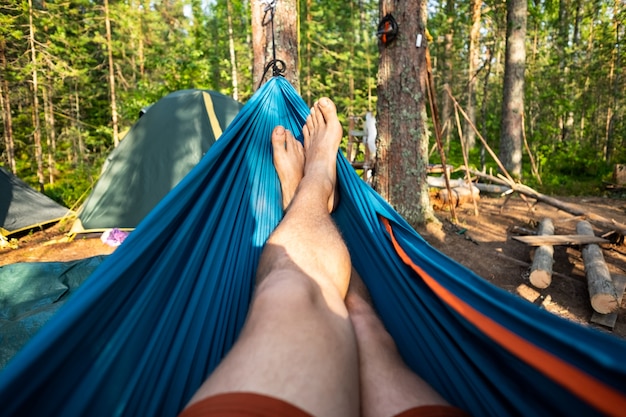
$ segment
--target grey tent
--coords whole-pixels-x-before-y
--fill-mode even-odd
[[[5,169],[0,166],[0,235],[7,237],[17,233],[52,224],[72,214],[72,211],[32,188],[26,183]]]
[[[240,110],[242,104],[225,95],[213,91],[193,89],[177,91],[166,96],[147,108],[115,150],[108,156],[101,175],[80,211],[72,229],[73,233],[100,231],[113,228],[133,229],[152,209],[200,160]]]

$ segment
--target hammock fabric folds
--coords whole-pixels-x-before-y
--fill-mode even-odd
[[[59,311],[13,359],[0,374],[0,416],[175,416],[234,343],[246,316],[253,287],[255,270],[264,242],[282,217],[280,186],[272,163],[270,134],[278,123],[297,134],[310,110],[285,79],[276,76],[259,89],[201,161],[141,223],[117,251],[108,257]],[[623,415],[626,409],[626,342],[559,318],[494,286],[428,245],[386,202],[358,177],[346,159],[339,155],[338,174],[341,199],[334,217],[350,249],[353,263],[372,293],[374,304],[408,364],[454,404],[477,416]]]

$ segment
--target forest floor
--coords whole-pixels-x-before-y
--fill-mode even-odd
[[[576,217],[543,203],[526,202],[517,196],[510,199],[487,197],[483,196],[477,203],[478,215],[474,214],[474,204],[464,204],[456,209],[458,221],[452,224],[448,211],[437,211],[436,215],[441,220],[442,228],[430,227],[417,230],[430,244],[504,290],[517,295],[557,315],[584,325],[590,325],[590,319],[593,311],[590,304],[580,246],[554,246],[554,269],[555,274],[549,287],[542,290],[534,288],[529,281],[531,247],[512,238],[517,227],[536,231],[537,222],[545,217],[552,219],[555,227],[555,234],[576,234]],[[98,238],[77,238],[69,243],[61,225],[56,226],[18,238],[16,249],[0,249],[0,266],[20,262],[69,261],[112,252],[117,249],[104,243]],[[558,200],[578,205],[587,211],[626,224],[626,200],[600,197],[563,197]],[[617,242],[601,245],[606,263],[612,275],[626,275],[626,244]],[[626,338],[626,301],[622,301],[614,329],[601,328],[621,338]],[[608,231],[594,228],[598,237]]]

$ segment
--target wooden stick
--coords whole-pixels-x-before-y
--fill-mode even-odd
[[[535,251],[534,257],[532,263],[529,279],[532,285],[542,289],[546,288],[551,284],[554,249],[552,245],[540,245]],[[545,218],[540,221],[538,229],[538,235],[554,235],[554,226],[550,218]]]
[[[437,146],[440,153],[441,165],[447,167],[445,151],[444,151],[441,139],[441,129],[439,119],[438,109],[435,100],[436,95],[434,89],[434,82],[430,57],[430,52],[429,48],[426,48],[427,84],[427,90],[429,102]],[[444,169],[444,176],[446,183],[446,188],[449,194],[452,195],[449,172],[447,169]],[[449,206],[451,213],[452,221],[456,224],[457,218],[455,208],[451,198],[449,201]]]
[[[522,133],[523,141],[531,163],[531,168],[533,172],[539,183],[542,185],[542,180],[539,173],[532,153],[528,144],[525,128],[525,114],[522,110]]]
[[[602,314],[608,314],[616,311],[619,307],[618,296],[609,271],[607,267],[601,250],[597,244],[588,244],[583,247],[582,252],[591,303],[594,310]],[[586,221],[577,222],[577,232],[581,234],[590,235],[594,235],[592,227],[590,223]]]
[[[464,162],[467,182],[471,190],[473,187],[471,179],[470,170],[468,162],[467,150],[463,138],[463,134],[458,113],[458,109],[455,104],[455,115],[457,126],[457,128],[460,140]],[[473,190],[472,189],[470,194],[474,208],[474,215],[478,217],[478,207],[476,201]]]
[[[498,166],[501,172],[503,172],[510,181],[513,182],[513,179],[508,172],[500,160],[489,146],[486,141],[475,126],[471,120],[457,101],[452,94],[450,88],[446,85],[444,88],[451,99],[460,112],[464,117],[468,123],[469,126],[475,131],[477,136],[480,140],[485,148],[491,156]]]

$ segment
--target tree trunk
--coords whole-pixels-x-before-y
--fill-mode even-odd
[[[114,145],[116,148],[119,144],[119,134],[118,119],[116,99],[115,78],[115,73],[113,61],[111,27],[110,21],[108,0],[104,0],[105,23],[106,31],[106,43],[108,56],[109,76],[109,80],[110,94],[112,119],[113,139]]]
[[[13,174],[17,173],[16,167],[15,154],[11,108],[11,104],[8,81],[6,78],[6,74],[8,74],[8,68],[6,60],[6,44],[4,39],[0,39],[0,65],[3,75],[0,81],[0,101],[2,113],[4,139],[5,143],[5,149],[7,164]]]
[[[53,185],[55,176],[56,164],[55,158],[56,148],[56,136],[54,112],[54,101],[51,92],[51,80],[49,80],[49,84],[43,87],[44,111],[45,116],[48,162],[48,171],[49,183]]]
[[[500,139],[500,158],[508,172],[515,177],[521,177],[522,169],[522,116],[524,108],[524,95],[525,47],[527,8],[527,0],[508,0],[507,5],[507,34],[505,72],[504,77],[502,111]]]
[[[472,18],[472,23],[470,31],[469,45],[468,74],[469,78],[467,88],[467,99],[466,112],[473,125],[476,126],[476,97],[477,73],[479,62],[479,44],[481,17],[481,10],[482,0],[471,0],[470,6]],[[474,130],[465,122],[464,137],[465,145],[468,150],[474,147],[476,139]]]
[[[454,33],[453,25],[455,12],[455,0],[448,0],[446,4],[446,11],[448,31],[445,35],[444,55],[443,58],[444,63],[443,67],[444,71],[443,77],[445,85],[451,90],[454,77],[453,67]],[[451,132],[453,131],[452,126],[452,103],[448,94],[444,93],[441,102],[441,126],[444,139],[444,146],[447,153],[449,151]]]
[[[620,41],[619,36],[619,8],[618,1],[616,0],[614,5],[613,28],[615,39],[612,47],[611,54],[609,76],[608,80],[610,93],[608,96],[607,111],[605,129],[605,143],[603,155],[606,162],[611,163],[613,148],[613,138],[615,133],[616,115],[618,107],[616,104],[618,96],[620,98],[620,88],[617,79],[617,74],[619,74],[620,70],[617,66],[619,62],[618,57]]]
[[[80,101],[78,91],[78,87],[76,84],[74,92],[74,99],[75,121],[75,130],[77,134],[76,146],[74,147],[75,153],[75,164],[82,163],[85,159],[85,147],[83,139],[82,128],[80,120]]]
[[[253,88],[256,90],[262,82],[273,75],[271,68],[265,76],[265,68],[274,58],[284,62],[285,70],[283,75],[299,93],[298,43],[297,10],[297,0],[283,0],[275,2],[274,14],[271,7],[264,4],[259,0],[251,0],[252,12],[252,40],[254,56],[253,71]]]
[[[147,7],[144,1],[140,1],[138,6],[139,16],[139,41],[137,55],[138,55],[139,67],[140,80],[144,81],[143,80],[145,75],[145,61],[146,61],[144,49],[144,39],[146,31],[145,26],[146,26],[145,17]]]
[[[33,100],[32,117],[34,130],[33,135],[35,146],[35,153],[37,168],[37,174],[40,192],[44,191],[43,157],[43,153],[41,141],[41,128],[39,118],[38,82],[37,63],[34,36],[33,7],[32,0],[29,0],[29,38],[32,68],[32,94]]]
[[[560,71],[562,75],[563,91],[564,98],[569,102],[574,102],[569,98],[573,95],[569,92],[572,87],[570,63],[571,60],[568,55],[567,51],[570,46],[570,29],[571,25],[570,4],[570,0],[559,0],[558,42],[559,64]],[[566,142],[570,140],[574,122],[574,116],[572,110],[566,107],[560,116],[559,125],[561,129],[561,141]]]
[[[493,56],[491,50],[486,50],[485,65],[483,84],[483,92],[481,112],[481,134],[483,137],[487,137],[487,119],[489,91],[489,81],[491,74],[491,61]],[[480,169],[485,172],[486,169],[486,151],[485,146],[481,141],[480,154]]]
[[[235,49],[233,30],[232,21],[232,8],[230,0],[226,0],[227,12],[228,35],[229,37],[229,47],[231,66],[231,72],[233,91],[233,100],[239,100],[238,95],[238,78],[237,63]]]
[[[380,60],[378,78],[377,126],[379,139],[374,187],[411,225],[416,225],[435,218],[430,204],[427,183],[428,153],[428,137],[426,129],[426,110],[425,103],[427,91],[426,44],[425,34],[426,26],[426,1],[397,2],[390,0],[382,0],[380,4],[381,17],[389,13],[394,16],[400,29],[396,39],[386,45],[380,44]]]

